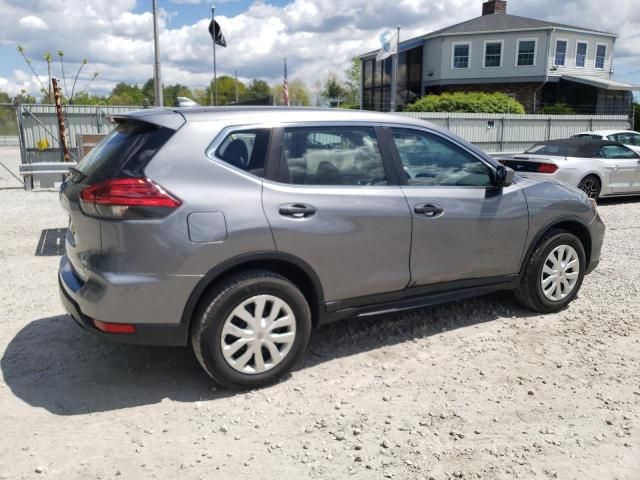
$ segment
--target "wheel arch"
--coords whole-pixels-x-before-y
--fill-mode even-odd
[[[589,265],[591,254],[592,242],[590,233],[587,224],[582,220],[576,217],[562,217],[553,220],[540,229],[530,244],[526,254],[523,259],[520,269],[520,276],[522,276],[525,268],[531,257],[543,238],[552,230],[565,230],[575,235],[581,242],[585,250],[586,264]]]
[[[579,186],[586,178],[591,177],[596,177],[596,178],[600,183],[600,192],[602,195],[602,191],[604,187],[604,182],[603,175],[601,172],[597,171],[591,171],[581,175],[581,176],[576,187],[580,187]]]
[[[241,255],[224,262],[210,270],[198,283],[190,295],[183,311],[181,322],[190,330],[194,315],[203,299],[211,288],[226,277],[242,271],[251,270],[267,270],[281,275],[289,280],[299,288],[309,303],[312,315],[312,322],[314,327],[319,324],[324,304],[324,295],[321,283],[315,271],[303,260],[295,256],[280,252],[266,251]]]

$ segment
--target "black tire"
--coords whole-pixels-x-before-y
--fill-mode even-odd
[[[597,176],[593,175],[589,175],[580,181],[578,188],[586,193],[589,198],[598,199],[600,195],[601,191],[601,181]]]
[[[514,292],[520,303],[529,308],[542,313],[551,313],[559,311],[566,307],[576,296],[581,286],[586,270],[586,257],[584,248],[580,240],[570,232],[562,230],[551,230],[541,239],[525,266],[520,285]],[[566,245],[573,247],[577,253],[579,261],[579,268],[577,281],[571,292],[563,300],[553,301],[546,297],[541,284],[542,272],[548,257],[557,246]]]
[[[233,389],[246,389],[259,388],[276,382],[289,372],[306,351],[312,325],[310,308],[306,299],[300,290],[286,278],[269,271],[252,270],[236,274],[215,285],[202,301],[196,313],[191,331],[191,341],[194,352],[200,364],[211,378],[225,387]],[[227,361],[222,353],[221,336],[225,322],[233,310],[244,301],[258,295],[273,295],[286,302],[294,314],[296,330],[293,345],[281,361],[270,369],[261,373],[242,373],[233,368]]]

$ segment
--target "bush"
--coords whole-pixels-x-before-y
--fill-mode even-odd
[[[414,103],[406,107],[405,111],[412,112],[450,112],[473,113],[507,113],[524,114],[525,110],[523,105],[513,98],[503,93],[463,92],[456,92],[452,93],[445,93],[438,95],[428,95],[421,98]]]
[[[568,105],[564,103],[560,103],[558,104],[546,105],[541,108],[538,112],[539,114],[558,115],[575,115],[576,111]]]

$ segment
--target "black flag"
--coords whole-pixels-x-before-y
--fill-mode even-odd
[[[227,46],[225,38],[217,21],[212,19],[209,25],[208,29],[211,36],[215,43],[223,47]],[[215,27],[215,33],[213,32]]]

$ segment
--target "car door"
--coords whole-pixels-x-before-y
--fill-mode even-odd
[[[614,194],[619,194],[630,193],[640,191],[640,166],[639,164],[640,158],[639,154],[628,148],[622,145],[611,144],[602,146],[599,150],[598,155],[602,160],[605,169],[609,175],[609,182],[610,192]]]
[[[406,185],[402,186],[412,211],[413,227],[410,266],[413,285],[426,285],[465,280],[485,282],[519,273],[528,232],[528,211],[523,190],[516,184],[503,188],[493,187],[491,167],[468,149],[437,132],[411,128],[390,128],[389,133],[393,140],[395,160],[406,176]]]
[[[374,126],[363,124],[317,124],[302,126],[288,126],[275,130],[270,163],[275,156],[278,163],[273,181],[265,180],[263,188],[263,206],[274,236],[277,249],[295,256],[307,263],[317,274],[324,290],[325,302],[343,300],[405,289],[410,280],[409,263],[411,236],[411,215],[391,160],[388,154],[384,155]]]

